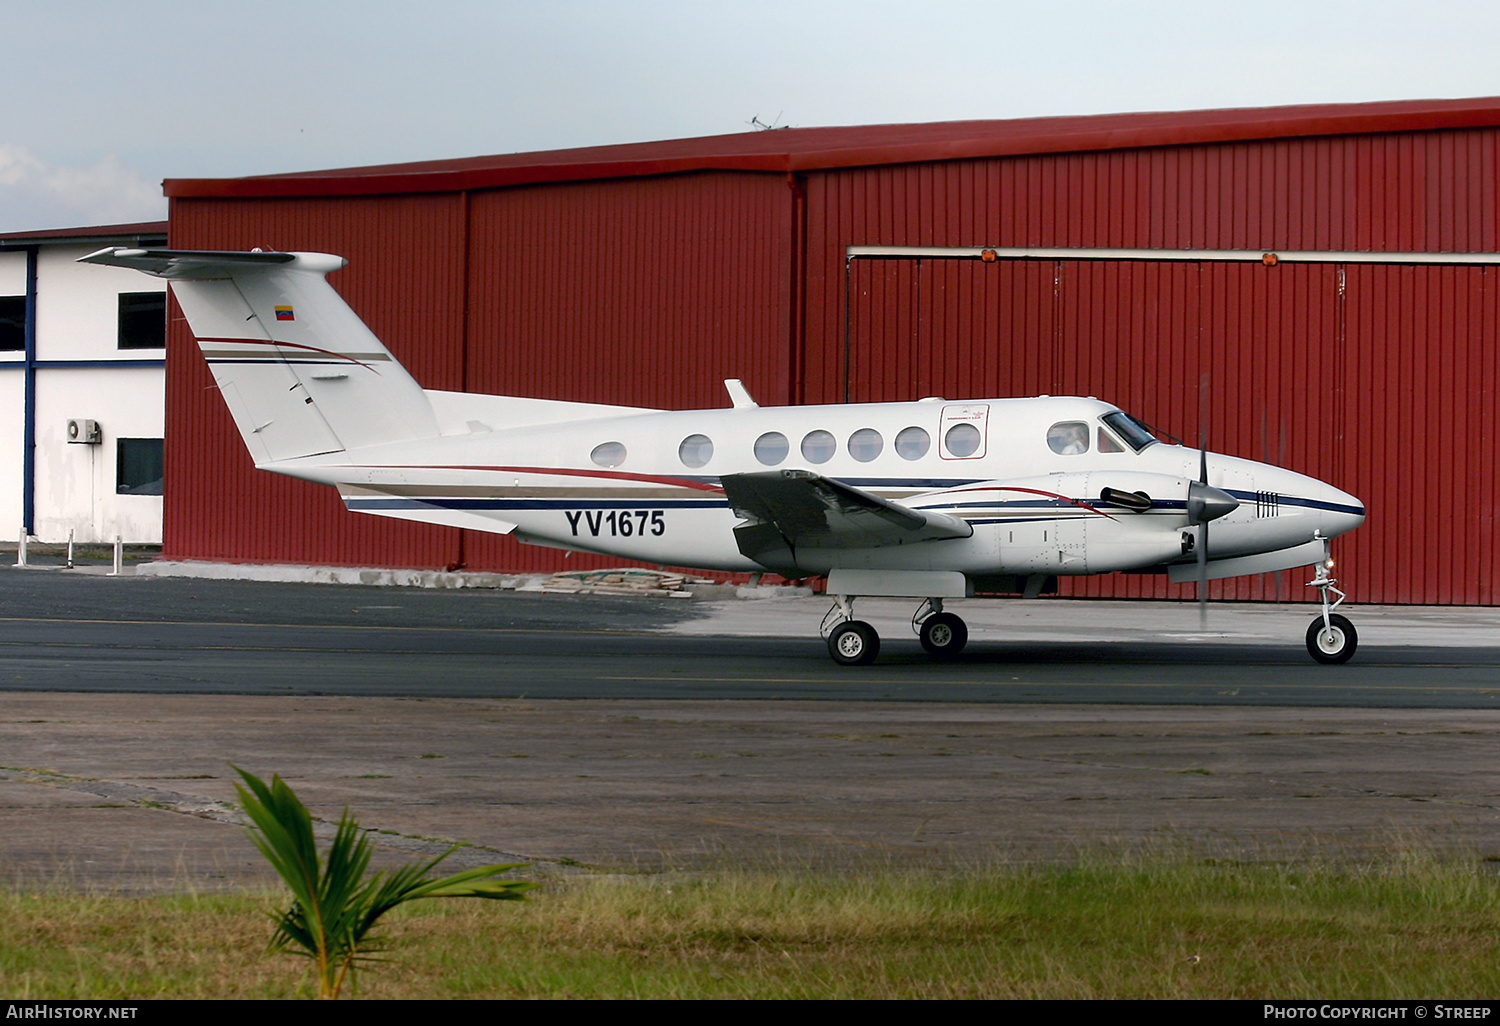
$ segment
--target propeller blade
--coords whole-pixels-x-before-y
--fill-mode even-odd
[[[1195,497],[1193,485],[1189,489],[1189,518],[1200,523],[1197,551],[1197,594],[1200,616],[1200,630],[1207,630],[1207,586],[1208,522],[1233,510],[1239,504],[1232,497],[1208,486],[1207,463],[1207,435],[1209,374],[1205,371],[1200,378],[1200,475],[1198,487],[1201,491]],[[1216,492],[1232,504],[1225,508],[1217,496],[1210,496],[1208,492]]]
[[[1197,594],[1200,616],[1200,630],[1207,630],[1207,561],[1208,539],[1208,522],[1204,521],[1200,526],[1198,543],[1196,547],[1198,576],[1197,585]]]

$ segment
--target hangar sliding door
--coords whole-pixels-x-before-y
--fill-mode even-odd
[[[1036,394],[1047,391],[1054,374],[1051,348],[1044,343],[1054,337],[1053,267],[1043,262],[1017,261],[992,264],[946,259],[869,259],[850,262],[850,325],[843,356],[842,397],[847,403],[905,401],[936,395],[952,399]]]
[[[1362,498],[1370,513],[1365,526],[1335,543],[1351,599],[1365,602],[1494,604],[1500,601],[1500,555],[1495,540],[1500,449],[1494,415],[1500,391],[1500,303],[1496,267],[1464,262],[1364,262],[1351,253],[1341,262],[1060,259],[1006,260],[894,257],[852,259],[846,383],[851,401],[902,400],[937,393],[951,399],[1058,394],[1098,395],[1195,446],[1203,380],[1207,375],[1209,445],[1216,451],[1286,467],[1336,484]],[[1065,581],[1064,593],[1095,596],[1188,597],[1192,591],[1152,577],[1126,575]],[[1247,600],[1308,599],[1304,572],[1214,581],[1214,597]]]

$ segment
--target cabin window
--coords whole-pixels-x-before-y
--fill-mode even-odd
[[[982,440],[979,429],[970,423],[964,422],[953,425],[947,432],[944,440],[948,452],[955,457],[964,458],[972,455],[979,450]]]
[[[1089,427],[1081,422],[1060,422],[1052,426],[1047,433],[1047,444],[1052,451],[1060,455],[1074,455],[1089,452]]]
[[[849,453],[854,459],[860,462],[870,462],[877,458],[883,450],[883,438],[877,430],[870,428],[858,429],[850,437],[847,444]]]
[[[779,432],[768,432],[761,435],[754,443],[754,455],[761,464],[768,466],[776,466],[783,462],[789,453],[789,442],[786,436]]]
[[[693,434],[684,439],[679,447],[679,457],[683,464],[691,468],[700,468],[706,465],[712,458],[714,450],[713,443],[707,436],[700,434]]]
[[[597,465],[608,468],[618,467],[625,462],[627,451],[625,445],[617,441],[610,441],[598,445],[591,451],[591,459]]]
[[[801,444],[801,452],[804,458],[815,465],[825,463],[833,457],[836,452],[837,443],[835,438],[830,432],[823,430],[814,430],[805,436]]]
[[[903,428],[895,439],[895,454],[902,459],[920,459],[927,454],[927,450],[932,449],[933,440],[927,436],[927,432],[920,428]]]
[[[1123,452],[1124,448],[1111,434],[1102,427],[1097,430],[1097,448],[1100,453],[1108,453]]]
[[[895,437],[895,448],[898,455],[907,460],[916,460],[922,458],[928,453],[930,446],[930,438],[925,429],[917,426],[912,426],[904,429]]]

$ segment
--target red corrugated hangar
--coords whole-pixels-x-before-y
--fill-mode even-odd
[[[168,180],[173,248],[313,250],[349,258],[331,282],[425,387],[666,408],[726,407],[725,378],[741,378],[761,405],[1079,394],[1103,397],[1195,445],[1206,374],[1209,448],[1307,473],[1358,495],[1370,510],[1366,525],[1337,543],[1341,579],[1356,602],[1495,604],[1500,591],[1494,529],[1497,491],[1495,408],[1500,279],[1500,98],[769,131],[717,137],[225,180]],[[180,559],[509,570],[557,569],[563,554],[497,536],[347,514],[334,490],[255,471],[180,316],[174,316],[168,357],[165,556]],[[1190,598],[1193,590],[1147,574],[1063,580],[1064,594]],[[1303,570],[1213,582],[1214,597],[1249,600],[1314,598]]]

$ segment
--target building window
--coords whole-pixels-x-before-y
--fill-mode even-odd
[[[118,438],[117,443],[117,494],[163,495],[163,438]]]
[[[14,352],[25,351],[25,320],[26,300],[25,296],[2,296],[0,300],[0,351],[9,351]]]
[[[145,293],[119,293],[118,349],[146,349],[161,348],[165,347],[166,297],[165,292],[149,292]]]

